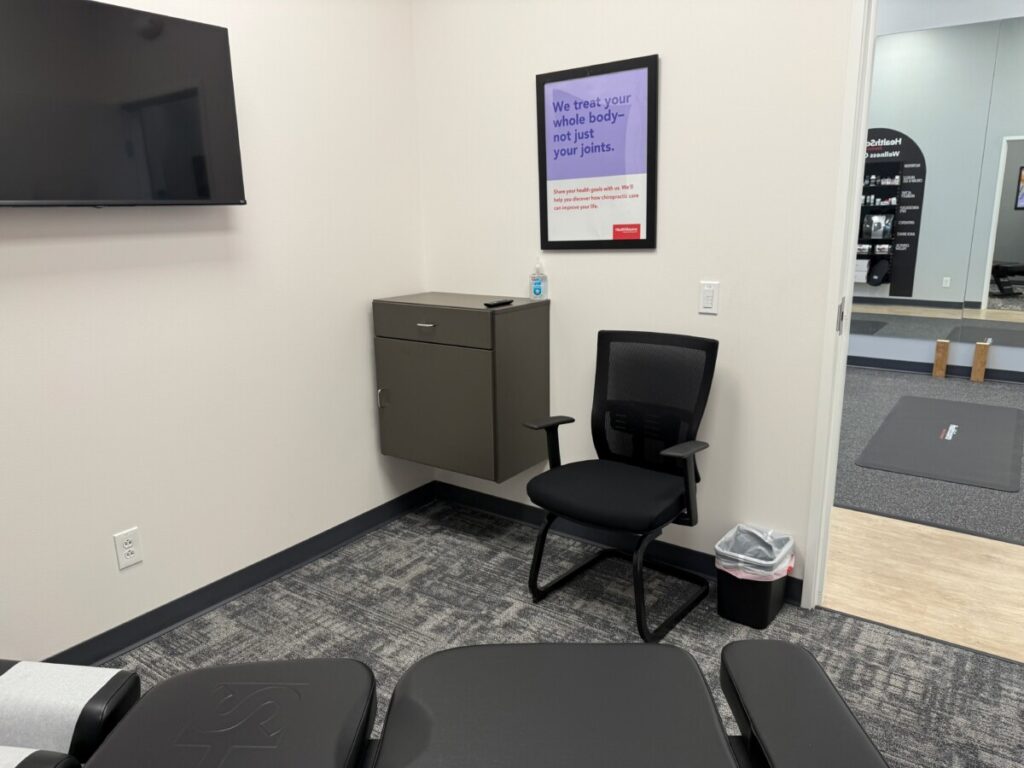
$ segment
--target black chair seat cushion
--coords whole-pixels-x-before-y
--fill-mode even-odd
[[[736,766],[710,691],[694,659],[687,652],[671,646],[542,644],[469,647],[440,652],[421,660],[406,672],[395,688],[374,768],[732,768]]]
[[[722,649],[721,685],[751,753],[763,756],[763,764],[773,768],[889,768],[828,676],[811,653],[799,645],[774,640],[747,640],[730,643]]]
[[[684,510],[686,502],[686,480],[682,477],[616,461],[590,460],[567,464],[536,476],[527,485],[528,495],[535,504],[554,513],[586,524],[638,533],[646,533],[664,526]]]
[[[351,768],[359,764],[375,717],[375,682],[371,671],[359,661],[325,659],[244,664],[211,668],[180,674],[159,684],[146,694],[111,734],[88,763],[89,768],[269,768]]]

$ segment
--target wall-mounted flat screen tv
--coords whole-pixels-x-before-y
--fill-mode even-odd
[[[79,205],[87,206],[245,204],[228,34],[224,28],[83,0],[0,0],[0,205],[17,206]]]

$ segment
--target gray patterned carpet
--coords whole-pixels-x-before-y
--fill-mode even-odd
[[[376,671],[379,685],[378,731],[389,695],[401,673],[420,657],[441,649],[468,644],[541,641],[634,642],[632,595],[626,566],[612,560],[537,606],[531,603],[525,586],[535,531],[527,526],[474,510],[436,503],[384,526],[313,563],[280,578],[167,633],[112,661],[110,666],[136,668],[147,687],[177,672],[222,663],[300,657],[355,657]],[[821,661],[893,768],[1019,768],[1024,757],[1024,666],[982,655],[823,610],[805,611],[787,605],[769,630],[760,633],[718,618],[713,595],[668,636],[667,641],[691,651],[703,669],[730,730],[736,731],[717,682],[720,648],[733,639],[760,637],[788,639],[802,643]],[[679,598],[679,587],[651,573],[652,615],[656,619],[667,611],[666,601]],[[557,537],[550,546],[552,571],[579,556],[585,546]]]
[[[992,381],[979,384],[958,378],[935,379],[928,375],[850,367],[847,371],[835,499],[837,505],[1024,545],[1024,493],[1011,493],[864,468],[856,465],[856,460],[901,396],[911,395],[1024,409],[1024,384]]]

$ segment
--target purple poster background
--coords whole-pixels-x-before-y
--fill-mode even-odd
[[[544,85],[547,180],[557,180],[646,173],[647,153],[648,69],[642,68],[633,70],[550,83]]]

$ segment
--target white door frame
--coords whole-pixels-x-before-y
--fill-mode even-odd
[[[1001,206],[1008,148],[1011,141],[1024,141],[1024,136],[1004,136],[1002,139],[1000,160],[998,170],[988,248],[986,270],[985,274],[988,279],[985,282],[982,297],[982,310],[987,310],[990,296],[991,271],[994,261],[994,253]]]
[[[861,0],[852,8],[853,20],[848,48],[847,84],[848,104],[844,114],[834,221],[843,225],[836,227],[828,257],[830,265],[825,318],[821,319],[826,330],[822,350],[822,368],[819,380],[819,406],[815,431],[815,449],[801,607],[814,608],[820,604],[823,591],[828,549],[829,526],[835,491],[842,409],[845,387],[849,334],[863,179],[871,78],[874,56],[877,0]],[[840,331],[836,331],[839,302],[843,302],[845,316]]]

